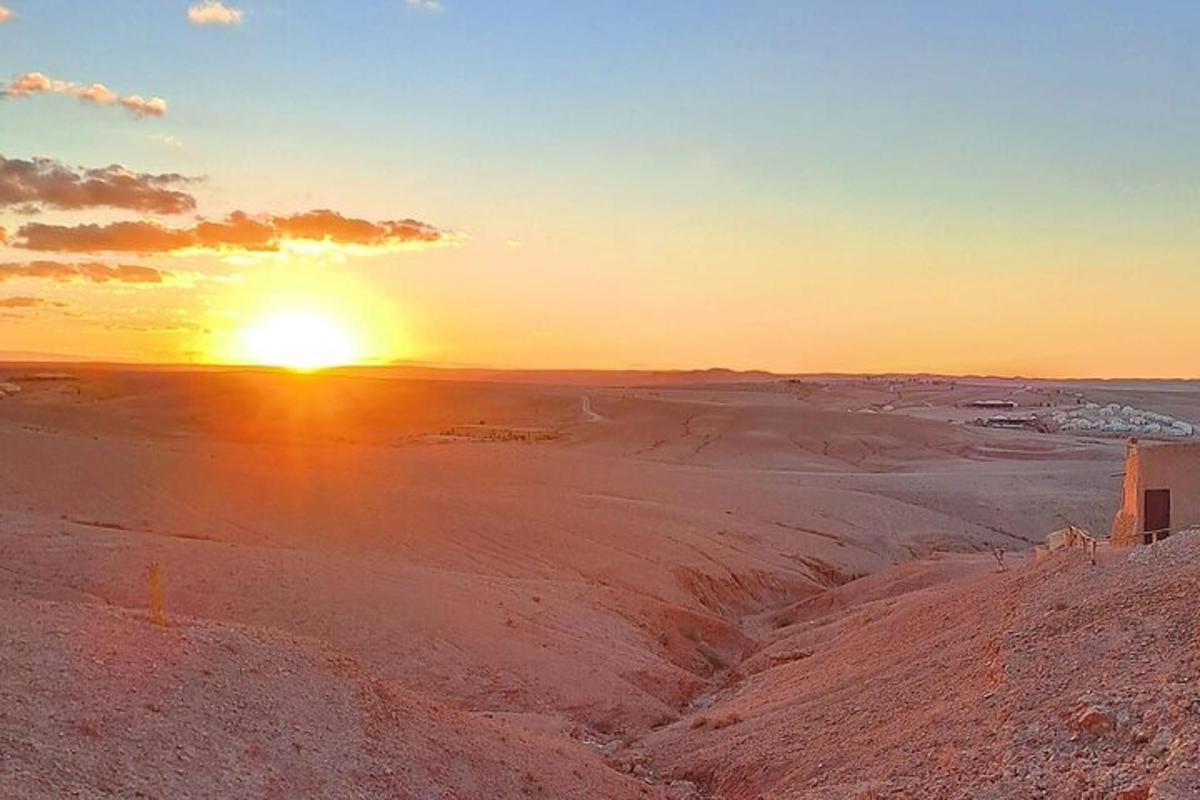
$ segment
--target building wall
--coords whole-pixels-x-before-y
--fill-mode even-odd
[[[1145,491],[1155,489],[1169,489],[1171,493],[1171,527],[1176,528],[1183,525],[1200,524],[1200,443],[1145,445],[1131,442],[1127,450],[1122,505],[1114,520],[1111,539],[1114,544],[1128,546],[1142,543]]]
[[[1122,504],[1116,515],[1110,535],[1110,539],[1113,544],[1123,546],[1131,546],[1140,542],[1139,527],[1140,509],[1140,447],[1135,443],[1130,443],[1127,447],[1123,481]]]

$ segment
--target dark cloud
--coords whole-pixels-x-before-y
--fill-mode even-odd
[[[107,207],[159,214],[179,214],[193,211],[197,205],[194,196],[180,189],[194,180],[175,173],[155,174],[133,172],[120,164],[94,169],[76,169],[50,158],[35,158],[30,160],[10,159],[0,156],[0,207],[15,206],[20,213],[28,213],[45,208],[72,210]]]
[[[159,253],[182,250],[194,245],[194,236],[190,231],[168,228],[153,222],[117,222],[106,225],[88,224],[72,226],[31,223],[21,226],[12,244],[19,248],[40,251],[90,253],[102,252]]]
[[[20,279],[37,279],[58,282],[74,282],[140,284],[161,284],[169,274],[154,268],[140,265],[110,264],[92,262],[70,263],[49,260],[18,263],[0,263],[0,283]]]
[[[346,217],[330,210],[318,210],[294,215],[254,217],[238,211],[219,221],[202,221],[190,229],[169,228],[154,222],[120,222],[103,225],[90,224],[70,226],[29,223],[19,229],[11,244],[28,250],[91,253],[105,252],[164,253],[195,249],[222,251],[277,251],[285,241],[312,241],[382,250],[396,247],[432,244],[446,241],[448,237],[443,231],[413,219],[376,222]]]

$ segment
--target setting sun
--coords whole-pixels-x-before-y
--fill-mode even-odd
[[[340,320],[322,312],[300,309],[290,309],[272,312],[254,321],[240,332],[241,343],[246,359],[254,363],[304,371],[314,370],[353,363],[359,358],[360,348],[354,337]]]

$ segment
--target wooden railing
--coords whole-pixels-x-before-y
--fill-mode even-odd
[[[1080,526],[1069,524],[1066,530],[1067,534],[1066,539],[1066,547],[1074,548],[1078,547],[1083,549],[1089,554],[1091,562],[1094,566],[1097,562],[1097,551],[1099,543],[1098,539],[1085,529]]]
[[[1200,530],[1200,527],[1194,524],[1189,524],[1171,528],[1167,528],[1150,531],[1144,531],[1141,535],[1143,544],[1149,544],[1152,548],[1153,555],[1157,557],[1158,551],[1158,545],[1160,541],[1174,534],[1181,533],[1187,531]]]

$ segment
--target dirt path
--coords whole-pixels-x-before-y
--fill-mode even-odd
[[[586,421],[590,423],[607,421],[607,418],[595,411],[592,406],[590,395],[585,395],[581,397],[581,409],[586,419]]]

